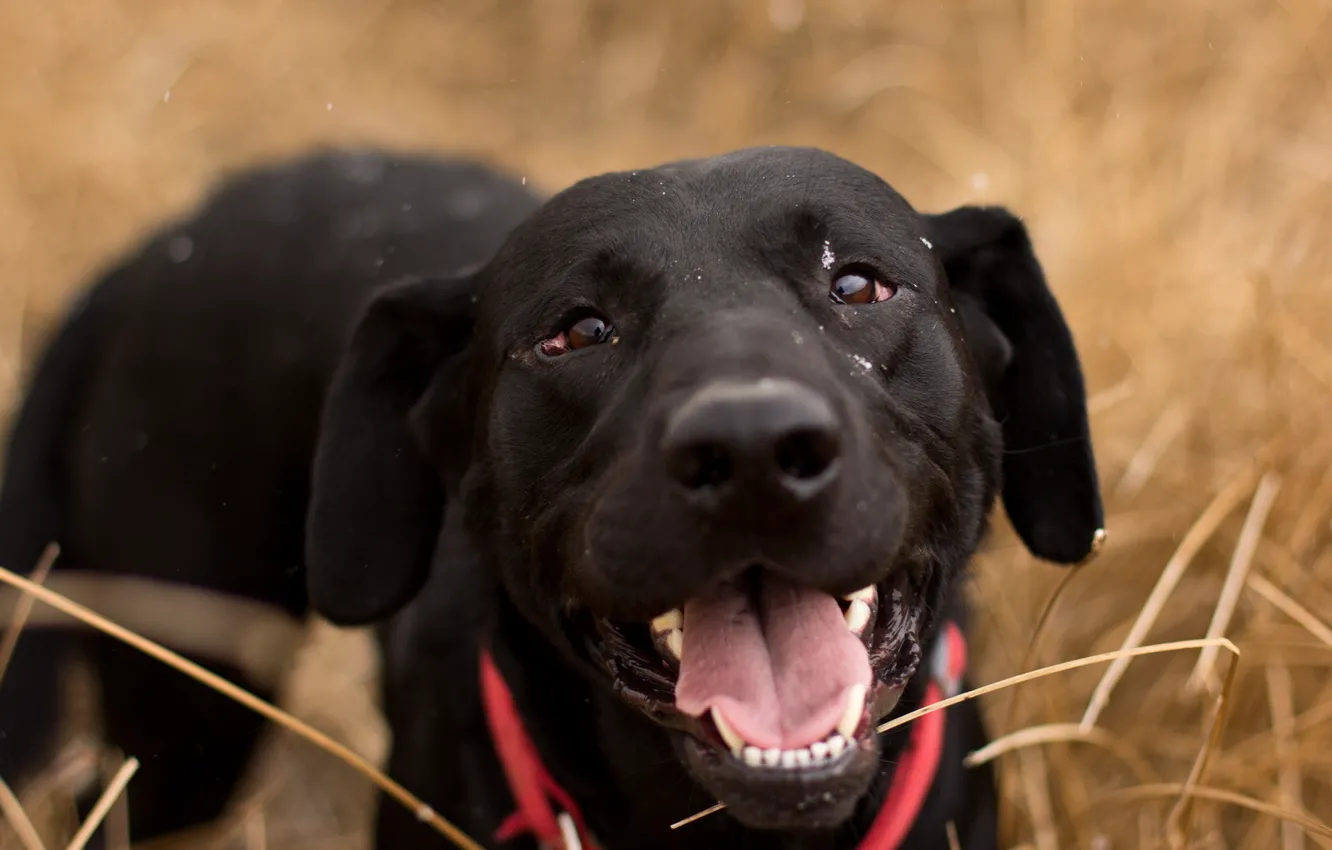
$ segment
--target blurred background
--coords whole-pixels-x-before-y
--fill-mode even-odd
[[[1024,217],[1083,354],[1110,523],[1104,554],[1071,577],[1039,630],[1040,614],[1066,573],[1029,559],[1000,520],[971,586],[978,610],[973,637],[977,682],[1120,647],[1167,562],[1187,568],[1146,642],[1202,637],[1214,619],[1243,650],[1220,743],[1203,774],[1186,844],[1199,849],[1332,846],[1281,824],[1277,810],[1332,821],[1332,433],[1328,427],[1332,387],[1332,4],[1324,0],[1127,2],[1123,0],[675,0],[671,4],[601,0],[176,0],[3,0],[0,4],[0,418],[7,420],[35,355],[68,299],[147,229],[183,211],[226,170],[320,144],[367,144],[479,154],[552,192],[587,174],[772,142],[822,146],[876,171],[925,211],[971,202],[1004,203]],[[1004,784],[1005,847],[1154,847],[1207,736],[1228,657],[1191,683],[1197,651],[1136,660],[1111,696],[1091,741],[1038,743],[998,757]],[[301,743],[277,736],[230,820],[180,847],[365,848],[370,792],[348,769]],[[283,703],[365,754],[380,757],[386,739],[373,703],[374,666],[363,634],[317,628]],[[1104,666],[1032,682],[981,700],[995,734],[1081,719]],[[37,807],[66,813],[58,764]],[[1230,568],[1238,595],[1233,615],[1214,616]]]

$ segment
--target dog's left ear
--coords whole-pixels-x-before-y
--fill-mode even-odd
[[[464,366],[472,335],[474,285],[470,276],[453,279],[412,281],[386,288],[375,296],[359,321],[332,381],[325,401],[313,471],[311,499],[306,522],[306,556],[310,597],[316,611],[338,625],[358,625],[387,617],[412,599],[426,580],[443,518],[446,494],[436,453],[444,441],[452,452],[465,453],[465,442],[444,419],[447,411],[464,421]]]
[[[1029,550],[1038,557],[1065,565],[1083,562],[1096,552],[1104,536],[1104,514],[1090,436],[1083,375],[1072,336],[1035,255],[1026,228],[1018,218],[1003,208],[966,206],[943,214],[923,216],[929,239],[943,265],[972,354],[985,381],[994,414],[1003,427],[1003,501],[1013,526]]]

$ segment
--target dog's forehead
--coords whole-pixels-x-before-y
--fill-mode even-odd
[[[745,149],[709,158],[679,160],[648,169],[613,172],[582,180],[553,196],[517,229],[496,260],[493,284],[530,293],[533,281],[557,279],[566,271],[604,255],[655,262],[723,255],[731,249],[790,238],[787,230],[797,218],[825,225],[833,223],[895,239],[908,238],[919,226],[918,214],[907,201],[879,176],[839,156],[814,148],[766,147]],[[505,294],[491,292],[487,300],[507,301]],[[502,312],[512,305],[495,303]]]

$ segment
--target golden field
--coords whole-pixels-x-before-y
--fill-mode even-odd
[[[1000,524],[972,583],[978,611],[972,641],[978,683],[1120,647],[1144,609],[1156,617],[1145,644],[1225,633],[1241,649],[1218,741],[1208,738],[1230,655],[1200,666],[1197,649],[1134,660],[1089,731],[1077,731],[1105,664],[1049,677],[981,698],[995,735],[1036,727],[1035,739],[998,757],[1004,781],[1006,848],[1256,848],[1332,846],[1278,816],[1332,821],[1332,433],[1332,77],[1332,1],[959,0],[909,4],[843,0],[686,0],[657,4],[584,0],[431,2],[427,0],[178,0],[8,0],[0,4],[0,417],[9,417],[34,355],[68,297],[149,227],[185,209],[226,169],[322,143],[372,144],[481,154],[553,191],[586,174],[769,142],[820,145],[879,172],[922,210],[973,202],[1003,203],[1023,215],[1084,354],[1110,534],[1101,557],[1072,576],[1041,623],[1042,612],[1067,573],[1031,560]],[[369,786],[321,752],[281,737],[214,847],[365,848]],[[371,757],[382,753],[385,739],[370,693],[374,670],[364,635],[317,628],[283,704]],[[1144,607],[1168,562],[1179,583],[1158,608]],[[57,789],[38,808],[62,811]]]

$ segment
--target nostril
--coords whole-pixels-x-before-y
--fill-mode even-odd
[[[681,485],[690,490],[714,489],[725,485],[733,476],[735,471],[732,456],[723,446],[715,443],[703,443],[687,446],[683,446],[671,453],[670,462],[672,475]]]
[[[821,477],[835,462],[839,453],[839,443],[835,431],[823,429],[800,429],[783,436],[776,444],[776,463],[781,472],[790,479],[805,481]]]

